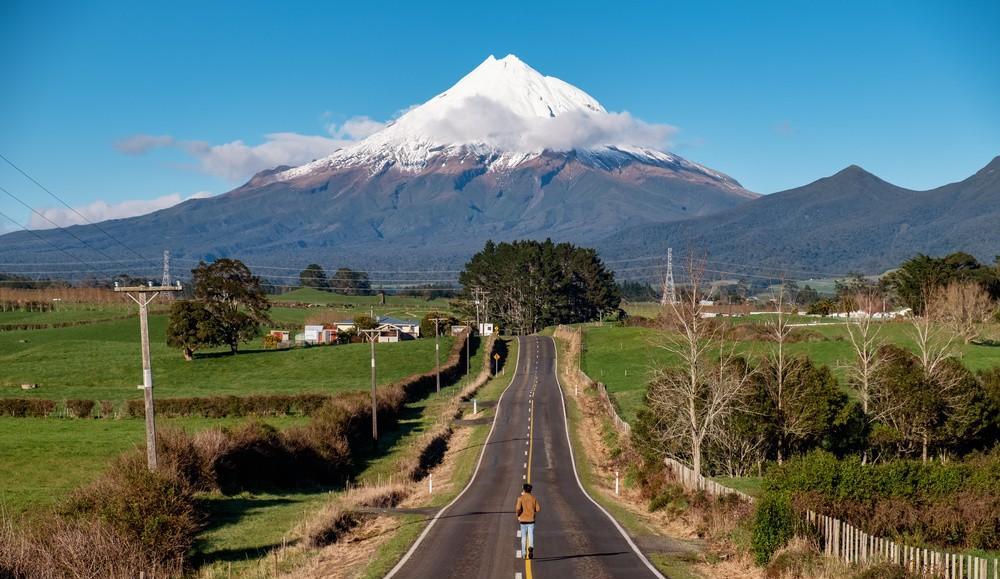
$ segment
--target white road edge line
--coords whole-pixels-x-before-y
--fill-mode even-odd
[[[550,338],[554,352],[555,362],[554,373],[563,408],[565,431],[575,478],[580,489],[583,493],[599,510],[605,514],[647,568],[659,579],[666,579],[646,557],[639,549],[618,522],[608,511],[589,495],[583,486],[578,474],[569,429],[569,425],[566,404],[558,374],[558,348],[554,338]]]
[[[518,376],[517,367],[520,363],[521,357],[521,340],[518,336],[518,360],[511,380],[498,399],[492,425],[482,449],[474,472],[468,483],[458,495],[438,512],[400,561],[388,572],[384,579],[389,579],[399,572],[412,556],[433,527],[446,511],[463,496],[474,483],[479,473],[488,444],[494,432],[499,415],[503,398]]]

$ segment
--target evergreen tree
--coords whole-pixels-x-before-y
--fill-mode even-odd
[[[491,241],[467,263],[458,280],[464,288],[462,299],[467,313],[474,314],[474,287],[486,292],[487,319],[515,333],[531,333],[549,325],[597,320],[611,314],[620,314],[621,295],[613,276],[604,266],[593,249],[581,248],[568,243],[527,240],[496,244]]]
[[[300,274],[299,278],[301,286],[319,289],[328,289],[329,285],[325,270],[318,264],[312,263],[307,266]]]

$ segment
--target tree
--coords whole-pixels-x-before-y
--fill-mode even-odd
[[[377,328],[378,324],[377,319],[367,314],[359,314],[353,319],[356,330],[365,330]]]
[[[876,431],[876,440],[895,444],[901,455],[919,455],[927,462],[932,445],[943,439],[951,420],[951,431],[957,430],[960,422],[970,422],[962,417],[968,414],[973,393],[969,386],[969,373],[954,359],[930,355],[931,364],[927,367],[921,353],[916,356],[896,346],[884,346],[883,353],[886,362],[879,370],[879,381],[883,385],[880,396],[874,400],[883,428]]]
[[[475,316],[474,302],[477,289],[485,292],[488,307],[487,318],[517,333],[532,333],[548,325],[598,320],[610,314],[618,314],[621,297],[612,273],[606,269],[593,249],[577,247],[571,244],[529,240],[497,244],[488,240],[483,250],[472,257],[458,277],[464,291],[459,302],[466,315]]]
[[[821,445],[835,434],[838,428],[838,422],[849,400],[840,390],[836,379],[828,367],[815,365],[807,358],[796,358],[793,363],[787,365],[781,397],[777,395],[776,385],[779,369],[773,357],[761,364],[754,377],[756,388],[764,393],[765,406],[761,409],[758,420],[769,425],[774,453],[779,462],[793,454],[805,452]]]
[[[459,321],[454,317],[448,314],[441,312],[429,312],[420,320],[420,333],[422,337],[433,337],[435,334],[435,322],[431,321],[433,319],[442,319],[437,324],[438,331],[442,335],[453,325],[458,325]]]
[[[797,293],[795,304],[803,306],[811,306],[820,300],[820,296],[816,290],[807,284],[803,286],[801,290]]]
[[[681,447],[690,458],[693,470],[702,473],[702,449],[720,429],[748,389],[753,370],[746,362],[737,356],[725,337],[726,326],[704,316],[699,291],[704,269],[704,263],[690,258],[687,269],[688,286],[676,303],[665,305],[663,318],[666,322],[661,342],[657,345],[671,354],[678,362],[676,366],[656,368],[647,392],[647,402],[657,421],[652,431],[656,440],[667,448]]]
[[[879,371],[883,361],[881,327],[872,314],[878,311],[881,298],[876,292],[870,289],[863,289],[850,298],[860,314],[848,320],[846,327],[849,339],[854,355],[853,363],[845,365],[849,386],[854,390],[859,401],[864,415],[870,423],[880,418],[874,412],[873,400],[880,395]],[[863,461],[867,463],[868,453],[866,450],[863,454]]]
[[[261,324],[270,323],[269,312],[270,304],[262,287],[260,278],[252,274],[248,267],[239,260],[224,258],[209,264],[202,262],[193,271],[194,296],[212,315],[217,325],[218,343],[228,345],[233,353],[237,352],[240,343],[249,341],[257,335]]]
[[[303,287],[309,287],[323,290],[328,289],[329,285],[325,271],[319,264],[311,263],[299,274],[300,285]]]
[[[963,252],[956,252],[941,258],[936,258],[920,254],[906,261],[896,270],[886,275],[884,281],[887,288],[895,295],[898,300],[919,315],[923,314],[927,299],[936,289],[954,281],[975,281],[983,285],[984,289],[1000,291],[1000,270],[984,266],[977,261],[975,257]],[[995,300],[1000,298],[1000,293],[995,293],[990,296]]]
[[[926,306],[927,314],[935,321],[942,324],[965,343],[969,343],[979,337],[980,324],[989,321],[998,307],[992,302],[986,290],[978,282],[960,281],[953,281],[932,291]]]
[[[214,316],[201,302],[184,300],[171,303],[170,316],[167,328],[167,342],[169,346],[182,349],[185,360],[192,361],[195,351],[203,347],[219,345],[220,332]]]
[[[767,404],[761,420],[770,422],[775,455],[779,465],[790,453],[801,451],[817,444],[823,435],[831,431],[834,420],[846,403],[846,399],[838,390],[836,380],[827,367],[815,367],[807,358],[788,355],[787,343],[792,331],[785,308],[785,283],[781,289],[774,298],[777,308],[775,316],[768,326],[768,335],[772,344],[769,355],[757,370],[754,379]]]
[[[371,286],[367,272],[356,271],[346,267],[339,267],[329,282],[329,286],[333,292],[345,295],[371,295]]]

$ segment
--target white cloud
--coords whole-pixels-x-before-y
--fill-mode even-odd
[[[328,155],[354,141],[349,139],[305,135],[289,132],[265,134],[265,142],[258,145],[248,145],[241,140],[215,145],[200,141],[191,141],[179,142],[177,146],[198,160],[199,168],[202,172],[234,181],[244,180],[261,170],[273,168],[280,165],[297,166]]]
[[[111,219],[117,219],[142,215],[170,207],[191,199],[200,199],[211,197],[213,193],[206,191],[200,191],[186,197],[179,193],[175,193],[148,200],[128,200],[117,203],[108,203],[102,200],[98,200],[84,206],[74,208],[75,212],[64,207],[44,208],[37,210],[44,218],[35,214],[31,215],[28,227],[32,229],[46,229],[54,227],[50,221],[62,226],[83,224],[88,221],[94,223]]]
[[[332,123],[328,125],[327,129],[330,135],[338,139],[343,139],[351,141],[361,140],[377,132],[385,127],[387,123],[378,121],[365,116],[354,116],[338,126]]]
[[[174,138],[168,135],[162,135],[158,136],[141,134],[137,134],[120,140],[115,143],[115,147],[122,153],[130,155],[138,155],[143,154],[153,149],[158,148],[171,146],[175,144]]]
[[[204,141],[183,140],[167,135],[151,135],[139,134],[117,141],[114,146],[121,152],[130,155],[141,155],[158,148],[177,148],[191,156],[197,161],[197,167],[201,172],[233,181],[243,181],[259,171],[282,165],[297,166],[329,155],[338,149],[363,139],[384,128],[386,124],[364,116],[355,116],[340,124],[331,123],[326,126],[328,135],[307,135],[291,132],[282,132],[267,134],[263,143],[251,146],[241,139],[214,145]]]
[[[415,128],[435,141],[447,143],[483,143],[505,149],[521,151],[583,149],[608,145],[649,147],[663,150],[670,146],[670,139],[678,130],[670,125],[646,123],[625,112],[570,111],[553,117],[531,117],[519,116],[507,107],[487,97],[475,96],[467,99],[461,106],[449,109],[446,118],[425,118],[421,126]]]

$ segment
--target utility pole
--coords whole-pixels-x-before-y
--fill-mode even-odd
[[[447,320],[447,318],[431,318],[428,320],[434,322],[435,330],[435,356],[436,378],[436,392],[440,393],[441,384],[440,383],[440,371],[439,348],[439,322]]]
[[[476,327],[478,332],[480,326],[480,298],[482,291],[481,287],[475,286],[473,289],[473,295],[476,308]]]
[[[156,435],[153,390],[153,382],[149,347],[148,324],[148,305],[162,292],[171,292],[182,291],[179,280],[175,286],[153,286],[151,282],[146,286],[121,287],[115,282],[114,292],[123,292],[139,306],[141,350],[143,373],[143,385],[138,387],[144,391],[145,418],[148,468],[154,472],[157,468]]]
[[[375,344],[379,337],[379,333],[378,329],[362,329],[361,331],[369,341],[371,346],[371,390],[372,412],[372,431],[373,441],[377,442],[378,438],[377,415],[376,371],[376,363]]]
[[[474,334],[474,331],[472,325],[473,320],[465,320],[464,322],[468,328],[468,334],[466,338],[466,347],[467,369],[466,375],[470,374],[471,369],[470,346],[471,339]]]
[[[667,268],[664,280],[663,291],[661,301],[661,305],[673,304],[677,303],[675,286],[673,274],[672,257],[672,248],[668,248],[667,253]]]

